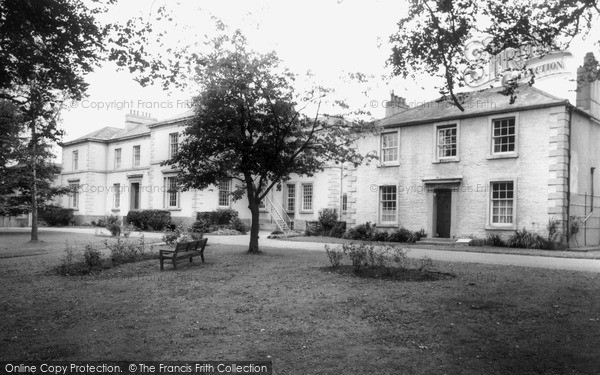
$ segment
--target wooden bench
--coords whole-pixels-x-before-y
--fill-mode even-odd
[[[160,270],[164,270],[164,260],[169,260],[173,263],[173,268],[176,269],[176,262],[183,259],[189,259],[189,262],[192,262],[192,258],[197,256],[201,257],[202,262],[204,262],[204,250],[208,239],[206,238],[197,241],[187,242],[183,242],[177,243],[174,250],[160,250],[159,253],[160,266]]]

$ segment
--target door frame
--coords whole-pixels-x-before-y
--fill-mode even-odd
[[[437,204],[435,194],[435,190],[449,189],[451,194],[450,232],[450,238],[457,238],[457,221],[458,217],[457,213],[458,195],[460,181],[453,181],[446,183],[440,182],[433,184],[434,183],[428,184],[426,181],[427,221],[426,230],[428,238],[435,238],[437,223]]]

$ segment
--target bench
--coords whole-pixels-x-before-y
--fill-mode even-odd
[[[204,261],[204,250],[208,239],[206,238],[197,241],[185,242],[177,243],[174,250],[159,250],[160,271],[164,269],[164,260],[169,260],[173,263],[173,268],[176,269],[176,262],[183,259],[189,259],[190,264],[193,257],[200,256],[203,263]]]

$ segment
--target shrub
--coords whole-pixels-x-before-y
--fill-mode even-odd
[[[552,250],[556,248],[556,244],[543,237],[536,233],[529,232],[523,228],[524,229],[515,231],[515,234],[508,239],[507,244],[510,247],[520,248],[539,249]]]
[[[413,232],[406,242],[410,243],[414,243],[418,241],[422,238],[426,237],[427,235],[424,229],[421,229],[421,230]]]
[[[340,264],[343,257],[343,251],[340,251],[339,248],[332,248],[328,245],[325,245],[325,249],[328,257],[331,264],[333,268],[339,267]]]
[[[391,233],[388,237],[387,241],[392,242],[398,242],[403,243],[408,242],[409,238],[411,238],[412,232],[404,227],[400,227],[400,228]]]
[[[362,267],[362,266],[366,264],[367,256],[369,249],[373,250],[373,245],[369,245],[362,243],[359,244],[352,243],[348,244],[342,244],[343,253],[348,255],[352,263],[354,270],[358,272]]]
[[[506,247],[507,245],[498,234],[489,234],[486,238],[484,242],[485,245],[490,246],[502,247]]]
[[[145,239],[142,234],[137,242],[132,242],[121,240],[121,238],[117,238],[117,241],[112,243],[105,241],[105,246],[110,249],[111,253],[110,259],[114,266],[115,265],[133,262],[143,259],[145,251]]]
[[[344,234],[346,230],[346,222],[340,221],[338,221],[329,232],[328,235],[331,237],[341,238]]]
[[[193,223],[191,227],[191,231],[196,232],[202,233],[206,233],[210,231],[211,223],[211,222],[203,218],[197,218],[197,220]]]
[[[376,225],[369,222],[364,223],[366,224],[362,224],[349,229],[345,233],[342,238],[356,240],[371,240],[375,232]]]
[[[179,228],[174,228],[176,229],[166,228],[162,237],[162,239],[167,245],[171,245],[175,244],[177,240],[180,236],[181,234]]]
[[[38,214],[40,219],[44,220],[49,226],[66,226],[70,224],[73,220],[73,214],[74,210],[51,205],[47,205],[40,208]]]
[[[308,236],[317,236],[321,234],[321,230],[320,223],[317,221],[307,221],[306,224],[305,235]]]
[[[116,237],[120,236],[121,232],[121,221],[119,217],[115,215],[110,215],[105,218],[106,222],[105,223],[105,228],[110,232],[113,237]]]
[[[196,220],[192,226],[190,231],[195,232],[208,233],[223,229],[227,229],[236,231],[242,234],[247,234],[248,228],[238,216],[238,212],[232,209],[217,209],[219,210],[208,212],[198,212],[196,216]]]
[[[380,242],[384,242],[388,240],[388,233],[386,232],[375,232],[370,240]]]
[[[233,229],[241,233],[242,234],[246,234],[248,230],[247,226],[243,223],[241,219],[239,219],[236,215],[236,217],[232,219],[230,223],[231,229]]]
[[[141,230],[151,230],[162,231],[167,226],[171,224],[171,216],[170,212],[166,210],[150,209],[144,210],[133,210],[128,212],[126,222],[133,225]]]
[[[318,214],[318,221],[321,227],[321,231],[327,233],[335,226],[337,222],[338,216],[337,210],[334,208],[325,208],[320,210]]]
[[[94,244],[86,244],[84,252],[84,260],[91,271],[96,268],[100,268],[102,265],[101,252],[92,245]]]

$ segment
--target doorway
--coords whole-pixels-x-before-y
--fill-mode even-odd
[[[435,221],[436,225],[436,237],[446,238],[450,238],[451,226],[451,208],[452,193],[451,189],[435,189],[435,207],[436,217]]]
[[[132,183],[131,182],[130,203],[130,208],[131,210],[135,210],[140,208],[140,183],[136,182]]]

